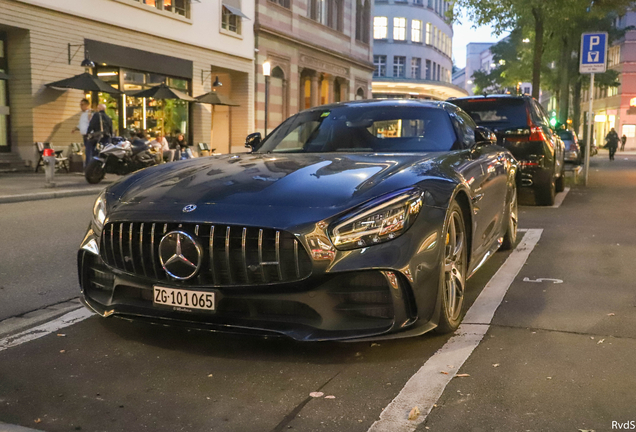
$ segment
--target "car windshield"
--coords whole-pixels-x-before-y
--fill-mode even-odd
[[[356,106],[350,107],[345,106],[336,108],[303,112],[288,119],[271,133],[258,149],[257,153],[314,153],[337,152],[435,152],[451,150],[457,140],[448,115],[444,109],[429,107],[389,107],[385,106],[363,107]]]
[[[528,115],[524,100],[519,98],[480,98],[476,99],[453,100],[452,103],[458,106],[468,113],[478,125],[500,130],[528,128]]]

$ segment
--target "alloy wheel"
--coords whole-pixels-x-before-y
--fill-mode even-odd
[[[451,215],[447,232],[444,263],[444,302],[447,316],[450,321],[457,321],[461,314],[464,298],[466,262],[466,255],[464,250],[466,246],[466,238],[465,229],[461,217],[456,210]]]

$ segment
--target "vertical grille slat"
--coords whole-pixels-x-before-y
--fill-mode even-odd
[[[141,222],[117,221],[105,225],[100,241],[102,258],[109,267],[143,278],[188,286],[242,286],[292,282],[308,276],[311,272],[311,258],[303,246],[293,234],[271,228],[187,223]],[[160,261],[159,250],[160,241],[164,235],[174,230],[183,230],[197,239],[203,250],[203,260],[201,268],[197,275],[188,280],[180,281],[172,279],[163,269]]]
[[[226,230],[225,245],[225,256],[227,267],[227,271],[229,279],[229,283],[233,285],[233,278],[231,266],[230,247],[230,241],[231,227],[227,226]]]
[[[280,231],[276,231],[275,248],[276,258],[276,262],[278,274],[278,280],[281,281],[283,280],[282,270],[281,266],[280,249]]]
[[[147,271],[144,259],[144,244],[143,239],[144,227],[144,223],[141,223],[140,226],[139,243],[140,257],[142,269],[143,269],[144,277],[147,277]]]
[[[135,255],[133,249],[133,241],[134,223],[130,223],[129,234],[129,249],[131,261],[132,265],[133,273],[137,273],[135,263]]]
[[[157,265],[155,258],[155,233],[156,225],[157,224],[153,223],[151,229],[151,265],[154,271],[155,277],[158,280]]]
[[[213,283],[218,286],[218,278],[214,263],[214,239],[215,227],[213,224],[210,228],[209,247],[209,264],[213,279]]]

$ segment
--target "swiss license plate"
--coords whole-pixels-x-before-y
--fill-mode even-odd
[[[176,308],[183,308],[194,309],[211,310],[215,310],[215,296],[214,292],[206,292],[186,290],[163,287],[155,286],[153,303],[156,305],[172,306]]]

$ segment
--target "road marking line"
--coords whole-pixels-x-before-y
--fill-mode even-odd
[[[0,339],[0,351],[37,339],[86,319],[95,314],[84,308],[80,308],[64,315],[56,319],[8,337]]]
[[[555,205],[551,206],[547,208],[559,208],[563,202],[570,189],[569,187],[566,187],[563,192],[558,193],[555,198]]]
[[[518,274],[541,237],[543,229],[529,229],[517,247],[487,284],[465,316],[463,322],[450,340],[438,351],[411,377],[397,396],[380,414],[380,419],[369,428],[368,432],[412,432],[425,420],[447,385],[478,345],[489,328],[495,312],[501,303],[508,289]],[[409,421],[408,416],[411,409],[417,405],[421,413],[417,419]],[[448,365],[454,365],[454,370],[449,370]],[[448,375],[440,373],[448,370]]]

